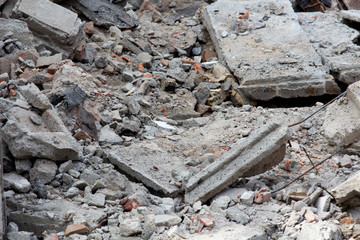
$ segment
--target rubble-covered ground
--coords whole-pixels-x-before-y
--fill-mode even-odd
[[[215,44],[203,22],[203,13],[212,1],[195,0],[61,1],[35,0],[10,1],[0,0],[0,97],[3,174],[6,222],[6,232],[1,233],[9,239],[65,239],[154,239],[174,240],[189,239],[322,239],[326,240],[360,239],[359,162],[358,143],[347,147],[359,137],[360,93],[358,89],[358,29],[360,10],[340,11],[334,0],[325,13],[315,12],[287,13],[293,7],[304,11],[304,1],[286,1],[286,8],[269,3],[264,9],[270,13],[251,28],[233,31],[232,27],[215,34],[220,40]],[[209,175],[199,179],[196,191],[219,172],[226,176],[227,157],[242,147],[250,165],[243,171],[234,168],[229,181],[214,183],[214,192],[196,196],[188,186],[198,176]],[[282,15],[295,26],[304,34],[294,46],[286,58],[277,59],[283,52],[268,56],[276,48],[267,46],[283,43],[270,30],[272,18],[280,22]],[[268,149],[271,143],[263,141],[268,135],[259,135],[272,122],[290,126],[280,145]],[[260,53],[246,60],[246,49],[236,49],[242,56],[229,57],[234,45],[220,46],[243,36],[251,54]],[[346,95],[304,122],[291,126],[316,111],[353,82]],[[283,187],[315,164],[319,165],[287,187]],[[264,147],[249,144],[258,134]],[[298,48],[310,50],[297,59]],[[283,76],[288,73],[302,76],[292,79]],[[261,9],[264,3],[249,1]],[[345,145],[345,149],[334,155],[330,155]],[[253,41],[263,45],[253,47]],[[224,55],[218,56],[225,49],[229,49]],[[344,1],[350,10],[350,1]],[[310,77],[310,84],[303,79]]]

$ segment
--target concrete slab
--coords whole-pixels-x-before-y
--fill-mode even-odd
[[[174,170],[187,172],[187,170],[184,164],[181,164],[181,158],[167,153],[163,150],[163,146],[159,146],[154,143],[152,144],[143,144],[143,147],[139,148],[138,146],[130,146],[126,148],[126,151],[121,151],[120,148],[107,153],[110,162],[129,175],[140,181],[147,186],[157,191],[162,192],[168,196],[175,196],[180,191],[179,187],[175,186],[175,181],[171,174]]]
[[[357,81],[360,75],[360,47],[355,43],[360,35],[358,31],[348,26],[341,21],[341,18],[356,21],[360,21],[360,15],[359,11],[341,11],[341,13],[333,12],[329,12],[323,13],[319,12],[305,13],[298,13],[302,28],[307,34],[311,42],[317,53],[321,56],[323,63],[327,68],[327,72],[331,72],[335,77],[338,80],[347,84],[351,84]]]
[[[299,20],[292,8],[289,0],[272,1],[252,1],[220,0],[206,7],[203,15],[204,23],[209,32],[221,61],[225,62],[240,82],[239,88],[248,98],[259,100],[268,100],[276,97],[291,98],[298,97],[317,96],[325,94],[335,94],[341,92],[331,76],[327,74],[320,57],[316,52],[299,24]],[[249,18],[238,20],[239,14],[249,13]]]
[[[252,172],[260,173],[283,160],[285,153],[285,144],[290,138],[287,125],[283,124],[271,123],[264,126],[245,139],[241,139],[234,144],[229,151],[203,170],[191,178],[190,178],[185,187],[185,201],[191,204],[199,200],[203,202],[207,200],[228,186],[241,176],[253,175]]]
[[[67,9],[48,0],[22,0],[13,10],[13,15],[27,22],[29,28],[34,34],[36,47],[44,47],[56,53],[62,53],[65,58],[71,58],[73,51],[85,36],[85,34],[81,29],[81,21],[78,17],[77,14]]]
[[[74,26],[76,23],[78,17],[77,14],[52,2],[48,0],[22,0],[19,6],[18,10],[23,13],[37,20],[42,23],[47,25],[53,28],[61,31],[67,34],[71,35],[74,30]]]

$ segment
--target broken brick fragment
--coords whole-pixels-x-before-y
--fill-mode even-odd
[[[86,22],[83,27],[84,32],[88,35],[90,36],[93,35],[94,31],[94,23],[92,22]]]
[[[124,206],[124,210],[127,211],[132,211],[130,210],[135,209],[141,206],[139,202],[135,199],[131,199],[129,200],[128,200]]]
[[[262,189],[260,190],[256,193],[254,198],[254,202],[260,204],[265,202],[270,201],[271,197],[271,193],[266,191],[265,189]]]
[[[215,223],[214,224],[214,219],[209,213],[208,215],[200,217],[200,221],[205,227],[209,227],[211,228],[213,227]]]
[[[68,225],[65,231],[65,236],[68,236],[74,234],[88,234],[89,232],[89,231],[88,227],[82,224],[74,223],[75,224]]]

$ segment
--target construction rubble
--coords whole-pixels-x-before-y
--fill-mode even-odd
[[[1,158],[0,167],[0,238],[12,240],[113,240],[122,239],[177,240],[234,239],[327,240],[360,239],[360,81],[360,4],[351,0],[216,0],[115,0],[0,0],[0,98]]]

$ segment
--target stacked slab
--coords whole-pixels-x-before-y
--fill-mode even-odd
[[[299,24],[299,19],[292,8],[289,0],[270,1],[230,1],[220,0],[205,8],[203,18],[221,61],[227,64],[239,81],[239,90],[249,98],[257,100],[269,100],[276,97],[289,98],[315,96],[326,94],[338,94],[340,90],[333,78],[327,72],[320,57],[311,44],[309,39]]]
[[[76,13],[48,0],[20,0],[15,6],[12,13],[27,23],[30,30],[34,33],[35,39],[36,47],[43,46],[55,52],[62,53],[65,58],[71,57],[74,48],[84,36],[80,30],[81,22]]]

